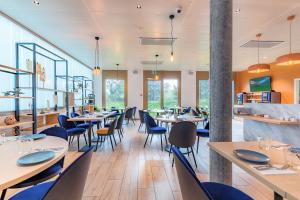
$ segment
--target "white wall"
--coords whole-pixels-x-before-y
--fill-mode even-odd
[[[142,70],[138,70],[138,73],[136,74],[133,73],[133,70],[128,70],[128,105],[129,107],[136,106],[139,108],[137,109],[143,109],[143,72]],[[138,113],[137,111],[136,115]]]
[[[192,75],[189,74],[189,70],[182,70],[181,73],[181,106],[185,107],[186,106],[190,106],[195,107],[196,105],[196,73],[194,70]]]

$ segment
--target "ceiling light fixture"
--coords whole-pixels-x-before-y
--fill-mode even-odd
[[[261,64],[260,61],[260,38],[262,35],[263,34],[259,33],[256,35],[257,39],[257,56],[258,60],[257,64],[249,66],[248,69],[248,73],[259,73],[266,72],[270,71],[270,65],[268,64]]]
[[[141,4],[137,4],[137,9],[141,9],[142,8]]]
[[[300,64],[300,53],[292,53],[292,22],[295,18],[295,15],[290,15],[292,16],[288,16],[287,21],[291,22],[290,23],[290,33],[289,37],[290,41],[289,40],[290,49],[289,54],[286,54],[281,56],[276,59],[276,65],[280,66],[284,66],[291,65]]]
[[[93,74],[96,75],[100,75],[101,71],[101,69],[99,65],[99,39],[100,39],[97,35],[95,38],[96,42],[95,53],[95,65],[93,70]]]
[[[154,80],[159,80],[159,75],[157,73],[158,60],[158,56],[160,55],[157,54],[155,55],[156,59],[156,67],[153,73],[154,77]]]
[[[33,3],[37,5],[41,4],[40,3],[38,0],[34,0]]]
[[[174,15],[170,15],[169,18],[171,22],[170,25],[171,23],[171,52],[170,61],[173,62],[174,60],[174,51],[173,44],[174,40],[173,33],[173,19],[176,17]]]

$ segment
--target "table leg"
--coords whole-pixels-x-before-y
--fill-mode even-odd
[[[283,197],[279,194],[275,192],[274,193],[274,200],[283,200]]]
[[[88,145],[87,145],[80,149],[80,152],[84,152],[87,151],[90,147],[94,147],[96,146],[92,145],[92,127],[93,129],[92,121],[89,121],[88,137]]]

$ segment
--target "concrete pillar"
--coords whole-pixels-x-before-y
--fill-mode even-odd
[[[210,115],[210,142],[232,141],[232,0],[211,0],[210,7]],[[212,150],[210,152],[210,180],[216,182],[230,184],[232,183],[232,164],[224,158]]]

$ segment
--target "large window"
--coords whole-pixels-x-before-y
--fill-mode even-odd
[[[158,81],[148,80],[148,94],[147,99],[148,97],[148,103],[147,108],[150,109],[157,109],[161,108],[161,81]]]
[[[174,79],[166,79],[164,80],[163,81],[163,94],[164,100],[163,104],[165,108],[170,108],[179,106],[178,105],[178,80]]]
[[[105,102],[106,108],[116,107],[117,108],[124,108],[125,106],[125,84],[124,80],[118,80],[110,79],[106,79],[105,84],[105,98],[106,96]]]
[[[208,109],[209,107],[209,81],[207,80],[199,80],[198,85],[199,83],[199,107],[202,108]]]

